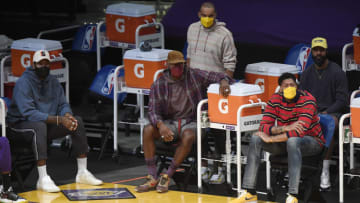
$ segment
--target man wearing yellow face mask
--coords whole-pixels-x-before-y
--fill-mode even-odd
[[[187,52],[187,61],[188,67],[202,70],[226,73],[229,77],[233,78],[233,74],[235,69],[237,51],[234,42],[232,34],[225,26],[225,22],[220,22],[216,20],[217,13],[214,4],[210,2],[203,2],[198,13],[199,21],[192,24],[188,27],[187,38],[188,45]],[[215,164],[213,171],[206,167],[202,167],[202,177],[204,182],[209,182],[213,184],[222,184],[225,180],[225,178],[222,167]],[[215,141],[215,149],[217,158],[220,158],[225,152],[225,131],[216,129],[211,129],[210,132],[214,137]]]
[[[187,34],[188,49],[187,50],[187,62],[189,67],[203,70],[227,73],[231,77],[233,77],[233,73],[235,69],[237,51],[234,42],[232,34],[225,26],[225,23],[216,20],[216,10],[214,4],[210,2],[206,2],[201,5],[198,15],[200,21],[194,23],[189,26]]]
[[[289,185],[286,203],[298,203],[298,194],[302,157],[315,155],[321,153],[325,140],[322,133],[317,112],[316,100],[310,93],[297,89],[296,79],[294,75],[290,73],[284,73],[279,78],[278,83],[280,86],[280,91],[272,95],[265,110],[264,115],[260,124],[259,131],[252,136],[247,158],[247,164],[245,170],[242,188],[246,190],[238,198],[231,202],[236,203],[255,202],[257,200],[256,189],[257,171],[259,167],[261,158],[262,150],[268,151],[272,154],[288,154],[288,160]]]

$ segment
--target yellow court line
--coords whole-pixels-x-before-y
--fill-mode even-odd
[[[142,179],[144,179],[148,176],[143,176],[141,177],[133,178],[129,179],[116,181],[112,182],[112,183],[116,184],[117,183],[122,183],[129,182]],[[180,169],[176,170],[176,172],[180,172],[185,170],[183,169]],[[161,176],[163,174],[162,172]]]
[[[75,203],[106,203],[104,202],[111,203],[156,203],[160,202],[183,203],[231,203],[229,202],[235,198],[229,197],[219,196],[203,194],[175,191],[170,191],[166,193],[161,194],[154,191],[143,193],[138,193],[134,191],[135,186],[131,186],[118,184],[106,183],[101,186],[91,186],[82,184],[72,183],[74,184],[63,185],[59,187],[63,190],[76,189],[89,189],[112,188],[127,188],[137,198],[133,199],[126,199],[104,200],[77,201]],[[41,191],[36,190],[19,194],[21,196],[32,202],[51,203],[63,203],[70,202],[74,203],[74,201],[69,201],[61,192],[57,193],[48,193]],[[258,201],[258,203],[269,203],[271,202]]]

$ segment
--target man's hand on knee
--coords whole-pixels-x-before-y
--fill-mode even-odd
[[[169,127],[165,125],[165,124],[161,122],[161,124],[159,124],[158,129],[159,129],[159,133],[161,137],[165,142],[169,142],[173,140],[174,138],[174,134]]]
[[[77,129],[78,125],[78,124],[77,120],[73,117],[64,116],[62,117],[61,118],[61,124],[66,128],[71,131],[75,131]]]

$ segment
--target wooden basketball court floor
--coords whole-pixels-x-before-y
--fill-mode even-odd
[[[166,193],[161,194],[154,191],[143,193],[138,193],[134,191],[135,186],[124,185],[120,184],[106,183],[101,186],[92,186],[74,183],[60,186],[61,190],[80,189],[88,189],[111,188],[127,188],[137,198],[129,199],[98,200],[80,201],[69,201],[65,195],[61,192],[57,193],[49,193],[36,190],[18,194],[25,198],[30,202],[49,203],[58,203],[75,202],[84,203],[88,202],[93,203],[101,202],[114,203],[156,203],[160,202],[183,203],[228,203],[235,198],[229,197],[219,196],[203,194],[195,193],[184,192],[174,191],[169,191]],[[271,202],[260,201],[256,201],[259,203],[269,203]]]

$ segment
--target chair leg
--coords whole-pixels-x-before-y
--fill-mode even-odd
[[[186,191],[188,184],[189,186],[190,177],[195,167],[194,168],[193,164],[191,164],[190,168],[186,170],[185,171],[184,186],[184,191]]]
[[[108,129],[107,133],[105,135],[101,135],[103,136],[100,153],[99,152],[98,160],[101,160],[103,156],[105,149],[107,145],[107,142],[109,138],[112,134],[111,129]]]
[[[166,157],[164,156],[159,156],[156,162],[160,161],[160,165],[157,172],[157,175],[160,176],[160,174],[163,170],[164,169],[166,168]]]
[[[15,176],[17,180],[19,186],[22,192],[23,190],[24,192],[24,182],[20,172],[17,167],[17,166],[16,164],[13,168],[13,173],[12,171],[13,175],[15,172]]]

